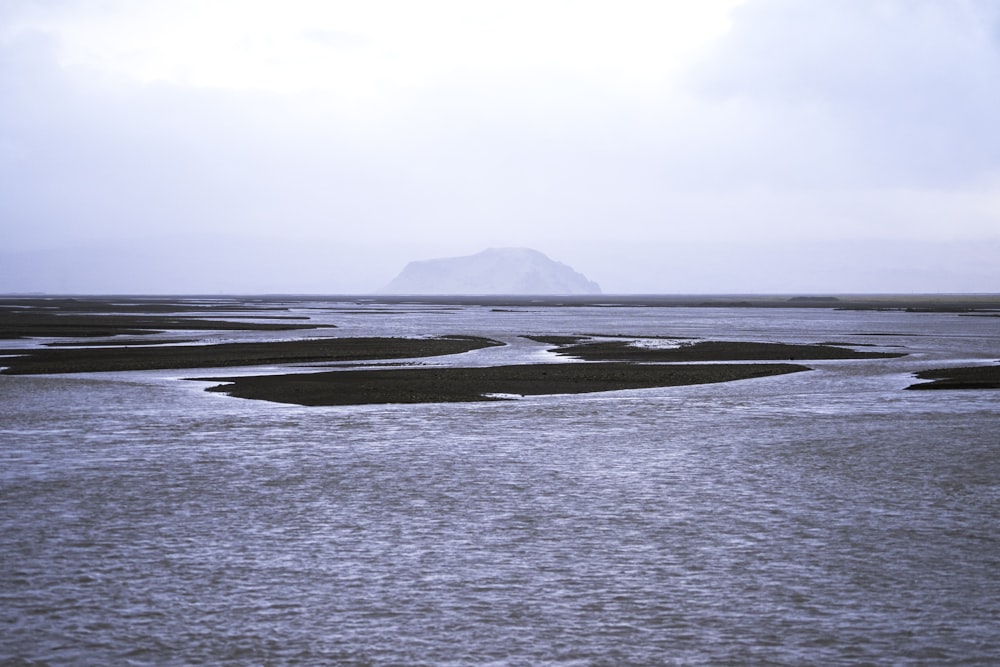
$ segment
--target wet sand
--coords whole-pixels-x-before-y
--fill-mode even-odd
[[[209,345],[185,345],[158,347],[141,347],[9,350],[7,354],[23,355],[0,360],[0,366],[8,366],[1,372],[8,375],[197,368],[391,359],[448,355],[501,344],[485,338],[466,336],[431,338],[332,338],[252,343],[233,343]]]
[[[1000,365],[987,366],[963,367],[956,368],[932,369],[916,373],[917,378],[932,381],[910,385],[907,389],[918,390],[983,389],[1000,389]]]
[[[724,382],[811,370],[804,366],[788,364],[645,365],[609,362],[605,363],[534,364],[476,368],[427,368],[338,371],[306,374],[225,378],[210,378],[214,381],[233,383],[207,389],[237,397],[308,406],[354,405],[367,404],[464,402],[504,400],[513,396],[579,393]]]

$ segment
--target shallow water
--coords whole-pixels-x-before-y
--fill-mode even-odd
[[[359,664],[500,665],[995,664],[1000,638],[1000,391],[906,392],[914,369],[1000,359],[1000,319],[924,313],[672,308],[440,309],[412,306],[398,314],[313,311],[337,326],[334,335],[482,334],[517,343],[431,363],[494,363],[544,359],[545,347],[516,338],[521,333],[618,333],[796,342],[849,341],[908,351],[902,359],[817,362],[812,372],[722,384],[467,404],[307,408],[229,398],[176,378],[219,374],[214,370],[0,377],[0,660],[66,664]]]

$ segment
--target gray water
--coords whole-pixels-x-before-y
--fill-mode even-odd
[[[512,345],[425,363],[498,363],[548,360],[544,347],[516,337],[523,333],[618,333],[797,342],[846,341],[910,353],[901,359],[809,363],[812,372],[714,385],[530,398],[493,403],[305,408],[204,393],[207,384],[178,378],[235,373],[213,370],[0,377],[0,664],[93,665],[99,664],[602,665],[997,664],[1000,645],[1000,391],[904,392],[916,369],[1000,360],[1000,319],[928,313],[659,308],[437,309],[420,306],[348,313],[318,302],[311,316],[339,325],[332,335],[486,334]],[[219,337],[284,337],[227,332]]]

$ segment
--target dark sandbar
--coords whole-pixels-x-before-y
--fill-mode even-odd
[[[991,366],[983,366],[935,369],[926,370],[916,373],[916,377],[932,382],[919,383],[911,385],[907,389],[919,390],[974,389],[1000,389],[1000,364]]]
[[[172,316],[154,316],[67,314],[40,312],[22,312],[0,311],[0,338],[9,339],[28,337],[98,337],[118,335],[143,335],[169,330],[254,331],[286,331],[318,328],[312,324],[241,322]]]
[[[9,351],[9,353],[24,355],[3,359],[4,374],[35,374],[219,367],[388,359],[432,356],[454,354],[501,344],[489,339],[465,336],[451,336],[425,339],[407,338],[333,338],[270,342],[135,348],[40,349]]]
[[[154,298],[99,297],[63,298],[0,298],[0,338],[9,339],[28,337],[96,337],[118,335],[143,335],[165,330],[248,330],[279,331],[317,328],[312,324],[295,324],[288,321],[309,319],[301,316],[275,313],[288,313],[288,306],[271,304],[254,299],[214,299],[209,304],[196,299],[167,300]],[[206,319],[199,314],[221,312],[228,320]],[[277,322],[233,322],[227,318],[281,320]]]
[[[568,345],[554,349],[556,353],[591,361],[649,361],[672,362],[739,361],[757,360],[762,361],[851,359],[893,358],[906,355],[899,353],[858,351],[847,348],[822,344],[814,345],[751,342],[707,341],[685,344],[672,348],[638,347],[619,340]]]
[[[241,312],[252,313],[289,311],[288,302],[296,299],[274,299],[246,296],[201,297],[194,295],[171,297],[109,295],[111,296],[14,296],[0,297],[0,310],[43,311],[69,313],[189,314],[195,312]]]
[[[303,374],[225,378],[211,378],[216,381],[233,383],[207,389],[237,397],[311,406],[405,403],[430,403],[504,400],[502,395],[534,395],[579,393],[724,382],[804,371],[807,367],[790,364],[731,364],[674,366],[621,363],[566,363],[556,364],[517,365],[481,368],[434,368],[338,371]]]

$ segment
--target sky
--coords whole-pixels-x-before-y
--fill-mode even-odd
[[[532,247],[579,270],[609,293],[729,293],[1000,292],[1000,3],[990,0],[366,0],[0,0],[0,292],[117,293],[368,293],[388,283],[409,260],[472,254],[489,247]]]

